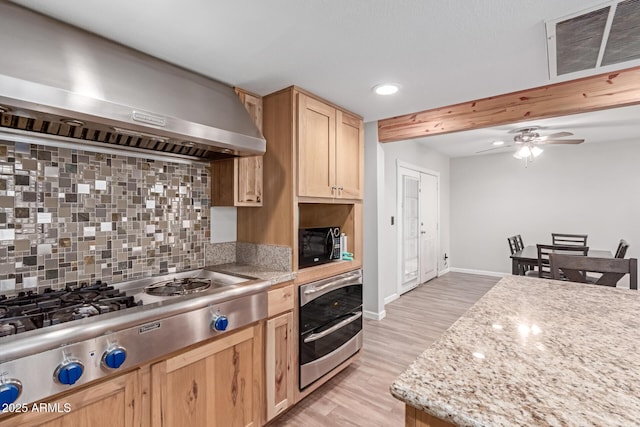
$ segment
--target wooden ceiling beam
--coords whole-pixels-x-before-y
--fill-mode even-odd
[[[391,142],[428,136],[483,128],[531,120],[568,115],[636,104],[640,104],[640,66],[617,71],[481,99],[458,104],[380,120],[378,122],[378,138],[380,142]]]

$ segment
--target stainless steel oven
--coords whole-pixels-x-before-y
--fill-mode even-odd
[[[299,334],[299,386],[301,390],[320,378],[361,349],[362,345],[362,270],[357,270],[315,282],[300,286],[299,291]]]

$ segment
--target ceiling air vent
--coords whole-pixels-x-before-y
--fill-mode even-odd
[[[617,69],[640,65],[640,0],[615,0],[582,12],[547,22],[548,46],[550,77],[554,77],[574,73],[589,75],[595,72],[605,72],[611,69]]]

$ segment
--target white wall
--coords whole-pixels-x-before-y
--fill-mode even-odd
[[[548,147],[542,155],[525,169],[524,162],[514,159],[510,153],[451,159],[451,267],[456,268],[511,273],[507,236],[521,234],[525,244],[551,243],[551,232],[587,233],[590,248],[615,250],[620,238],[624,238],[631,244],[627,256],[640,257],[640,198],[637,193],[640,186],[640,143],[627,141],[606,143]]]
[[[397,293],[399,271],[397,257],[398,257],[397,238],[398,229],[396,220],[391,226],[391,217],[397,218],[397,160],[411,164],[440,173],[440,247],[438,259],[438,270],[442,272],[445,268],[443,257],[445,253],[449,254],[450,230],[449,219],[450,215],[449,186],[449,157],[432,150],[413,140],[390,143],[380,144],[382,153],[384,157],[384,172],[383,193],[378,201],[379,207],[378,249],[380,253],[379,278],[379,288],[383,299],[392,299]]]

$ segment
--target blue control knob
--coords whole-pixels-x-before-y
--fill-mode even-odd
[[[72,385],[76,383],[78,379],[82,376],[83,372],[83,365],[79,362],[67,362],[58,366],[55,376],[59,383],[67,385]]]
[[[17,400],[20,395],[22,390],[22,386],[20,382],[16,380],[9,380],[3,383],[0,383],[0,409],[1,409],[8,405],[13,403]]]
[[[229,322],[227,317],[223,315],[219,315],[215,316],[211,323],[211,329],[215,331],[224,331],[227,329]]]
[[[127,354],[125,349],[121,347],[116,347],[112,349],[107,351],[103,354],[102,361],[103,365],[111,369],[116,369],[120,367],[124,362]]]

